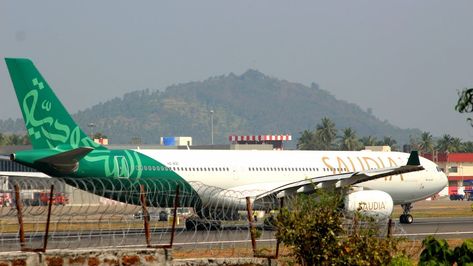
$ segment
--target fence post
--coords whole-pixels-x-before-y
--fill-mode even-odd
[[[172,227],[170,243],[170,247],[174,246],[173,245],[173,243],[175,232],[177,213],[177,209],[179,206],[179,185],[177,185],[176,188],[176,192],[174,204],[174,210]]]
[[[52,210],[54,191],[54,185],[51,185],[50,195],[48,204],[48,212],[46,224],[44,239],[42,252],[45,252],[47,248],[48,239],[50,224],[51,210]]]
[[[17,213],[17,216],[19,224],[19,230],[20,246],[22,251],[24,250],[25,246],[25,241],[24,228],[22,212],[22,202],[20,196],[20,190],[18,185],[16,184],[14,185],[15,193],[15,197]]]
[[[387,236],[389,239],[392,235],[392,219],[390,218],[389,217],[388,224]]]
[[[251,239],[253,252],[254,256],[258,255],[257,254],[256,245],[256,238],[255,231],[256,229],[253,220],[253,213],[252,206],[251,202],[250,197],[246,197],[247,213],[249,225]]]
[[[281,240],[277,239],[276,246],[276,250],[274,258],[277,259],[279,255],[279,251],[280,241]],[[282,210],[284,206],[284,197],[281,197],[280,200],[280,205],[279,212],[281,213]]]
[[[146,202],[144,189],[144,185],[140,185],[140,199],[142,207],[142,216],[144,221],[145,237],[147,245],[147,247],[150,247],[151,246],[150,239],[150,233],[149,222],[148,220],[150,217],[149,213],[146,206]]]

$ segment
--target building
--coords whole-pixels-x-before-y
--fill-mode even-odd
[[[282,150],[283,148],[283,141],[290,141],[292,140],[292,136],[288,134],[283,134],[285,135],[239,135],[241,136],[234,135],[230,135],[229,137],[229,141],[234,145],[258,145],[267,144],[272,145],[273,149],[278,150]]]
[[[445,172],[448,178],[448,191],[449,195],[456,194],[463,194],[467,191],[471,191],[473,182],[473,153],[434,153],[432,154],[422,154],[422,156],[438,164],[441,169]]]

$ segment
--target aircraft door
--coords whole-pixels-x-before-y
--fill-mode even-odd
[[[128,178],[129,176],[129,169],[127,161],[125,157],[123,156],[115,156],[114,159],[115,169],[114,173],[115,177],[124,178]]]

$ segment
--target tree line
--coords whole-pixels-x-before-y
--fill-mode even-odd
[[[0,146],[20,145],[29,145],[30,143],[29,139],[27,135],[10,134],[6,134],[0,133]]]
[[[330,118],[324,117],[314,130],[304,130],[297,142],[297,148],[301,150],[338,150],[351,151],[360,150],[367,146],[390,146],[394,152],[400,149],[396,140],[389,136],[384,136],[381,140],[374,136],[367,136],[359,137],[354,129],[350,127],[342,129],[339,135],[335,124]],[[423,132],[419,137],[410,137],[410,144],[412,150],[417,150],[423,153],[431,153],[435,151],[442,152],[473,152],[473,141],[464,141],[460,138],[445,134],[441,138],[435,139],[430,132]]]

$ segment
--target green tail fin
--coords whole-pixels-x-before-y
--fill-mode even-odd
[[[27,133],[34,149],[60,148],[61,149],[74,149],[80,147],[91,147],[101,149],[106,148],[90,139],[77,125],[56,96],[42,76],[31,61],[27,59],[9,58],[5,58],[8,70],[15,90],[25,123]]]

